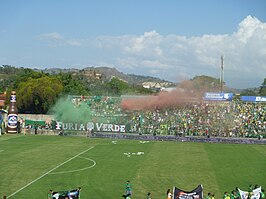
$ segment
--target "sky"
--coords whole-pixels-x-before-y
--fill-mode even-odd
[[[234,88],[251,88],[261,86],[266,76],[266,0],[41,0],[0,0],[0,65],[11,65],[16,67],[37,68],[41,69],[48,68],[77,68],[82,69],[88,67],[113,67],[126,74],[133,74],[157,77],[168,81],[177,82],[190,79],[196,76],[205,75],[220,78],[221,56],[224,60],[224,80],[227,86]]]

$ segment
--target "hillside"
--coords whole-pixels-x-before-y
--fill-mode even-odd
[[[219,79],[203,75],[199,76],[196,76],[189,80],[184,82],[172,82],[164,80],[159,78],[148,76],[139,75],[133,74],[126,74],[117,70],[116,68],[112,67],[88,67],[83,69],[71,68],[59,68],[33,69],[34,71],[52,75],[56,75],[60,73],[69,73],[84,85],[88,84],[89,85],[102,84],[110,81],[111,78],[115,77],[131,85],[141,85],[147,87],[159,88],[166,87],[188,86],[184,84],[189,83],[193,90],[198,90],[197,89],[216,92],[220,92]],[[0,69],[0,84],[1,90],[5,90],[5,89],[10,83],[12,84],[14,80],[14,77],[19,76],[22,74],[27,75],[32,69],[20,67],[20,68],[8,65],[3,65]],[[238,89],[230,88],[224,85],[223,90],[225,92],[241,93],[244,91],[249,95],[256,95],[259,91],[260,87],[256,88],[242,89]]]
[[[67,69],[51,68],[42,70],[42,72],[51,74],[66,73],[70,72],[71,73],[75,76],[83,76],[87,78],[89,80],[95,80],[100,79],[104,81],[107,80],[107,81],[111,79],[112,77],[116,77],[130,84],[140,85],[144,82],[156,82],[160,83],[165,82],[170,83],[168,84],[173,85],[176,83],[172,82],[163,80],[155,77],[138,75],[132,74],[125,74],[119,71],[115,68],[105,67],[87,67],[83,69],[73,69],[75,68]]]
[[[116,77],[132,85],[152,85],[159,84],[159,86],[168,87],[173,87],[180,86],[180,82],[172,82],[164,80],[159,78],[148,76],[139,75],[133,74],[125,74],[119,71],[113,67],[87,67],[83,69],[78,69],[72,68],[68,69],[52,68],[41,70],[42,72],[52,74],[52,75],[60,73],[72,73],[73,76],[79,77],[79,79],[84,79],[88,82],[96,80],[109,81],[112,77]],[[194,88],[203,90],[202,89],[214,92],[220,92],[219,79],[203,75],[197,76],[188,81],[190,81]],[[223,92],[241,93],[243,89],[237,89],[228,87],[224,84]],[[252,88],[253,91],[258,90],[257,88]]]

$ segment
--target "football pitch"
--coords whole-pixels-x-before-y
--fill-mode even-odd
[[[257,184],[266,189],[266,145],[224,144],[163,141],[148,141],[113,139],[102,139],[78,137],[35,135],[5,135],[0,137],[0,196],[6,194],[8,198],[21,199],[45,199],[49,190],[58,191],[70,190],[82,187],[81,199],[101,199],[105,198],[118,199],[125,193],[125,182],[130,179],[133,190],[133,199],[145,198],[147,193],[151,191],[153,199],[166,198],[166,190],[174,186],[187,191],[196,188],[199,184],[203,185],[204,197],[209,192],[213,193],[220,199],[225,191],[230,192],[237,187],[243,190],[247,190],[248,186]]]

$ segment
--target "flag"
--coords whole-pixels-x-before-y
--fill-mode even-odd
[[[261,187],[260,187],[256,189],[255,189],[251,192],[240,190],[238,187],[238,190],[240,194],[241,199],[260,199]]]
[[[261,187],[258,188],[253,190],[253,194],[251,195],[251,199],[260,199]]]
[[[238,189],[241,199],[247,199],[249,194],[249,192],[245,191],[243,191],[238,188]]]
[[[203,199],[203,189],[202,185],[199,185],[199,186],[191,191],[185,191],[180,189],[176,187],[174,187],[173,195],[173,199]]]
[[[79,189],[74,189],[76,190],[66,191],[61,191],[53,192],[52,195],[52,199],[65,199],[67,197],[69,199],[78,199],[79,197],[80,192]]]

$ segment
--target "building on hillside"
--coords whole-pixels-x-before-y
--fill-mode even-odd
[[[144,88],[153,89],[159,91],[163,90],[164,89],[169,87],[170,83],[168,82],[143,82],[142,85]]]
[[[111,79],[116,78],[121,81],[125,83],[127,83],[129,82],[116,76],[111,76],[110,80],[113,80]]]

